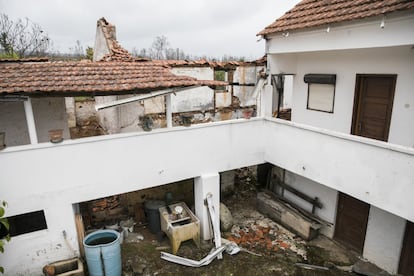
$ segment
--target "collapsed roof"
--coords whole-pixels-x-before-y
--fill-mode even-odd
[[[225,82],[210,80],[198,80],[192,77],[174,75],[166,64],[145,59],[135,58],[116,41],[115,32],[115,27],[109,23],[102,17],[97,23],[104,36],[107,47],[106,54],[97,62],[84,61],[70,62],[49,62],[43,58],[32,58],[20,60],[0,60],[0,97],[21,96],[41,97],[50,96],[98,96],[147,93],[170,88],[182,88],[194,86],[208,86],[212,87],[226,85]]]

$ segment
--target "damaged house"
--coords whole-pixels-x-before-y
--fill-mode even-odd
[[[193,123],[198,123],[223,120],[243,117],[247,112],[254,113],[257,105],[258,91],[255,87],[260,78],[260,74],[265,68],[265,58],[256,61],[248,62],[215,62],[204,60],[155,60],[147,62],[170,68],[172,73],[176,75],[193,77],[202,80],[216,80],[229,82],[229,86],[220,86],[213,89],[207,86],[188,89],[179,93],[173,93],[166,96],[153,97],[117,106],[113,108],[94,110],[95,103],[99,106],[109,106],[104,103],[120,100],[126,100],[129,96],[114,95],[110,97],[96,97],[90,101],[84,101],[78,104],[74,101],[69,102],[67,109],[71,111],[68,116],[79,122],[88,120],[90,116],[98,117],[99,123],[108,134],[135,131],[142,131],[142,122],[144,118],[150,117],[153,123],[153,128],[159,128],[167,125],[166,110],[169,109],[172,114],[172,125],[180,125],[185,115]],[[115,26],[109,23],[102,17],[97,23],[94,56],[94,61],[128,61],[135,60],[144,63],[148,60],[133,57],[117,42]],[[72,126],[77,125],[74,120]]]
[[[358,1],[332,2],[304,0],[258,34],[266,38],[267,68],[267,81],[245,81],[258,83],[251,93],[257,93],[257,117],[247,120],[233,115],[222,121],[216,121],[184,127],[173,125],[172,93],[186,89],[200,89],[206,86],[219,90],[225,83],[214,80],[214,75],[203,81],[192,77],[175,75],[162,64],[134,59],[117,47],[95,59],[104,61],[71,63],[38,61],[0,63],[0,130],[6,133],[6,147],[0,150],[2,199],[7,201],[6,215],[25,227],[18,228],[0,256],[0,262],[5,268],[7,275],[39,275],[43,266],[54,261],[71,258],[80,254],[78,223],[82,203],[110,197],[105,203],[117,206],[116,196],[191,179],[195,213],[200,221],[202,239],[209,239],[211,234],[204,202],[208,193],[213,195],[215,210],[219,209],[222,173],[243,167],[268,163],[271,167],[268,188],[282,200],[297,205],[325,222],[317,231],[353,248],[365,258],[392,273],[410,274],[413,270],[413,256],[414,214],[410,196],[414,193],[414,130],[411,122],[414,115],[413,73],[414,69],[414,3],[405,1]],[[134,129],[122,134],[119,114],[108,108],[97,112],[109,135],[70,140],[71,119],[77,121],[72,97],[85,96],[95,98],[97,107],[118,106],[121,100],[132,97],[145,116],[145,95],[160,96],[162,92],[166,126],[146,133]],[[287,96],[291,92],[291,121],[279,119]],[[63,142],[49,143],[48,129],[63,128]],[[227,83],[237,82],[231,76],[226,68]],[[192,111],[181,106],[177,111],[187,112]],[[35,223],[24,223],[29,216]],[[114,131],[109,131],[111,124],[115,125]]]

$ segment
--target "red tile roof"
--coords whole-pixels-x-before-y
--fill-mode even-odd
[[[414,0],[303,0],[273,23],[257,34],[265,36],[269,34],[307,28],[360,19],[382,15],[397,11],[409,10],[414,12]]]
[[[102,95],[144,93],[169,88],[174,88],[191,86],[196,85],[207,85],[211,86],[224,85],[227,83],[215,81],[201,81],[191,77],[183,76],[177,76],[171,73],[169,69],[163,66],[149,62],[52,62],[30,63],[14,63],[0,63],[0,96],[4,96],[12,93],[16,95],[48,96]]]
[[[222,69],[233,67],[242,66],[258,66],[266,64],[266,56],[265,56],[257,60],[251,61],[225,61],[221,62],[217,61],[209,61],[205,59],[197,60],[151,60],[156,64],[158,64],[170,67],[209,67],[213,68]]]

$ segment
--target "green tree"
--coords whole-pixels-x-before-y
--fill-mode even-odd
[[[93,48],[89,46],[86,48],[86,58],[90,60],[93,60]]]
[[[7,207],[7,203],[4,201],[2,201],[0,207],[0,252],[3,253],[4,253],[4,246],[6,242],[10,241],[9,227],[9,223],[6,217],[5,216],[5,207]],[[3,273],[4,273],[4,269],[1,265],[0,267],[0,272]]]

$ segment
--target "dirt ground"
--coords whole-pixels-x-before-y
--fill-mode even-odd
[[[231,256],[224,252],[221,260],[215,259],[209,265],[198,268],[188,267],[169,262],[160,258],[160,251],[171,253],[170,243],[168,237],[158,237],[150,232],[146,226],[136,226],[134,230],[124,241],[122,245],[122,258],[124,275],[287,275],[356,275],[351,272],[347,272],[352,264],[357,260],[356,255],[348,251],[336,243],[322,236],[309,243],[304,241],[276,223],[259,213],[256,209],[256,189],[252,183],[238,182],[237,192],[222,200],[231,211],[234,219],[234,225],[231,231],[222,233],[222,237],[237,243],[243,250],[237,254]],[[201,248],[197,248],[194,242],[190,240],[181,244],[177,255],[195,260],[199,260],[205,257],[213,247],[213,243],[208,241],[201,244]],[[321,266],[326,270],[306,268],[304,264],[309,264],[317,266]]]

